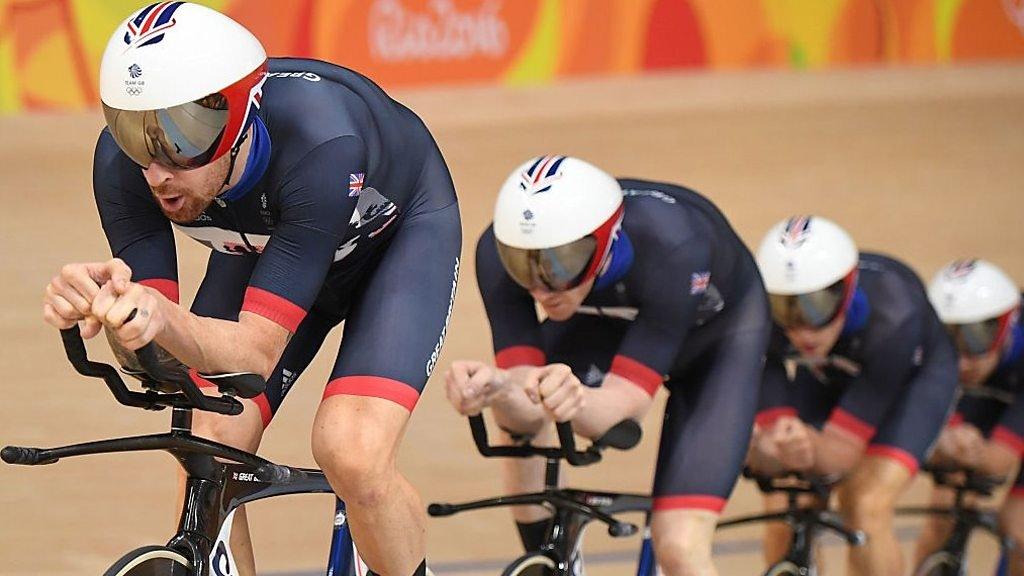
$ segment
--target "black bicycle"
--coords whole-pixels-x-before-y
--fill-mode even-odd
[[[980,529],[997,539],[1004,557],[1013,547],[1012,540],[1000,530],[997,511],[980,507],[972,502],[978,498],[991,497],[995,489],[1005,482],[1004,478],[983,475],[972,471],[938,467],[924,467],[925,471],[930,473],[936,485],[952,489],[956,495],[952,508],[938,507],[904,507],[896,509],[898,514],[928,515],[944,516],[953,520],[953,529],[939,550],[927,555],[914,572],[914,576],[965,576],[967,564],[966,551],[970,536],[975,529]]]
[[[541,505],[552,511],[553,515],[541,549],[523,554],[504,569],[501,576],[577,576],[582,573],[583,559],[581,544],[584,528],[594,520],[607,524],[609,534],[615,538],[636,534],[639,528],[634,524],[617,520],[614,515],[627,512],[646,512],[645,525],[649,525],[652,499],[648,495],[626,494],[559,488],[560,465],[563,460],[574,466],[585,466],[600,462],[604,448],[626,450],[635,446],[642,436],[639,424],[631,420],[621,422],[584,450],[577,451],[571,423],[557,423],[560,446],[556,448],[533,446],[528,438],[515,445],[493,446],[489,444],[486,426],[482,414],[468,418],[477,450],[485,457],[503,457],[524,458],[540,456],[546,459],[544,488],[542,492],[504,496],[458,504],[434,503],[427,508],[431,516],[449,516],[463,511],[506,506]],[[648,529],[645,535],[637,576],[654,576],[656,569]]]
[[[787,522],[792,531],[790,546],[784,558],[767,569],[764,576],[815,576],[817,572],[815,556],[815,541],[823,533],[830,530],[851,546],[861,546],[867,541],[864,533],[847,528],[840,517],[827,506],[835,479],[809,477],[796,473],[775,477],[762,477],[745,469],[744,476],[755,481],[764,494],[781,492],[787,495],[788,505],[785,511],[743,517],[719,522],[718,529],[758,522],[777,521]],[[804,505],[800,501],[802,495],[812,496],[810,505]]]
[[[234,511],[245,503],[286,494],[329,493],[333,491],[320,470],[278,465],[250,453],[195,436],[191,432],[193,409],[229,415],[241,414],[243,406],[235,397],[253,398],[267,386],[263,378],[253,373],[203,377],[217,385],[220,396],[205,396],[190,377],[187,368],[178,362],[162,360],[155,345],[151,344],[136,351],[144,372],[132,374],[142,379],[143,392],[130,390],[114,367],[89,360],[78,326],[60,331],[65,351],[72,365],[82,375],[102,379],[120,404],[151,410],[171,409],[171,429],[168,433],[112,439],[47,449],[11,446],[1,449],[0,456],[8,464],[37,465],[56,463],[61,458],[92,454],[163,450],[175,457],[187,474],[184,503],[176,533],[166,545],[145,546],[129,552],[104,572],[105,576],[234,576],[238,574],[229,544]],[[353,576],[360,561],[353,545],[345,518],[344,504],[338,499],[328,570],[328,576]]]

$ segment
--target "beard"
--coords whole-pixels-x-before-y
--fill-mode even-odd
[[[161,211],[172,223],[187,224],[195,221],[209,206],[220,191],[226,177],[230,161],[228,157],[224,156],[213,164],[190,173],[184,179],[195,181],[186,183],[172,181],[151,189]]]

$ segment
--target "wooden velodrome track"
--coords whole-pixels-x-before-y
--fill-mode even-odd
[[[616,174],[686,183],[714,199],[748,243],[755,243],[772,223],[792,213],[820,213],[843,223],[863,247],[900,255],[926,278],[954,255],[980,255],[997,262],[1024,284],[1024,196],[1024,68],[1007,65],[935,70],[916,69],[803,73],[760,72],[686,75],[573,82],[553,87],[517,90],[482,88],[397,94],[426,119],[444,151],[459,190],[465,234],[462,281],[444,358],[488,357],[490,336],[474,280],[473,246],[489,218],[496,187],[512,167],[531,155],[554,152],[582,156]],[[91,196],[91,152],[103,118],[97,114],[0,117],[0,300],[0,367],[5,379],[0,397],[0,443],[43,446],[167,429],[168,415],[118,407],[100,382],[82,380],[64,362],[56,332],[41,321],[42,288],[63,263],[108,257]],[[0,466],[0,575],[96,575],[128,548],[165,541],[174,523],[174,463],[164,454],[87,457],[35,469]],[[443,360],[413,418],[400,461],[427,501],[479,498],[499,492],[498,465],[475,455],[466,426],[446,404],[439,376],[446,364]],[[261,574],[313,574],[324,564],[332,507],[327,496],[299,496],[250,507]],[[495,511],[430,521],[430,555],[440,574],[497,574],[496,564],[518,550],[514,532],[505,512]],[[310,466],[309,425],[338,344],[337,330],[269,429],[261,451],[267,458]],[[612,454],[596,469],[571,472],[570,483],[607,488],[645,491],[650,481],[660,414],[651,414],[642,446],[627,454]],[[759,527],[721,534],[718,561],[723,575],[756,573],[760,565]],[[588,548],[598,554],[588,573],[596,576],[629,574],[638,540],[610,541],[598,527],[588,537]],[[207,250],[186,239],[179,246],[183,299],[188,301],[202,275]],[[726,517],[757,510],[760,498],[751,486],[741,483],[726,510]],[[984,538],[976,539],[973,567],[987,567],[994,562],[994,547]],[[829,547],[830,574],[841,573],[841,547]],[[920,478],[905,501],[922,501],[928,483]],[[916,521],[900,520],[900,533],[908,544]]]

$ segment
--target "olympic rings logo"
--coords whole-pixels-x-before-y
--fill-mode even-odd
[[[139,88],[134,86],[130,86],[125,88],[128,95],[135,96],[136,96],[140,95],[142,90]]]

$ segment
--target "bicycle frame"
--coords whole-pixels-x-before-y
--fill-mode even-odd
[[[172,455],[186,473],[185,497],[176,533],[166,544],[188,557],[197,576],[237,576],[237,568],[230,547],[230,536],[235,512],[239,506],[261,499],[291,494],[334,493],[321,470],[278,465],[253,454],[191,434],[193,406],[202,405],[215,412],[231,414],[240,412],[240,402],[227,396],[209,397],[202,395],[190,380],[176,381],[182,392],[130,391],[113,367],[88,360],[77,326],[61,332],[69,360],[81,374],[103,379],[120,403],[155,410],[172,407],[170,432],[97,441],[46,449],[9,446],[0,451],[0,457],[9,464],[38,465],[55,463],[62,458],[96,454],[163,450]],[[328,576],[354,576],[359,559],[348,530],[344,503],[336,498],[335,522],[327,571]],[[148,374],[156,373],[155,367],[147,366],[156,356],[139,353]]]

